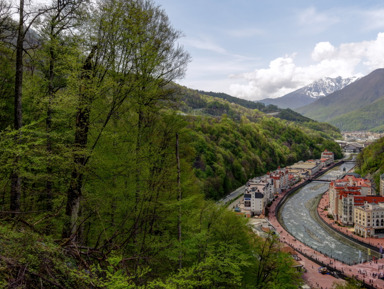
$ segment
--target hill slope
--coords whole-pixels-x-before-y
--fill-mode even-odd
[[[384,110],[384,97],[382,97],[373,102],[373,103],[356,110],[350,112],[334,118],[328,122],[337,127],[343,131],[356,131],[354,130],[364,131],[368,130],[380,132],[384,131],[384,114],[382,113]]]
[[[357,160],[357,172],[365,177],[368,173],[375,180],[376,188],[379,188],[379,181],[380,175],[384,173],[384,138],[381,138],[372,144],[367,147],[358,155]]]
[[[378,69],[349,85],[343,89],[338,91],[318,100],[313,103],[294,110],[306,116],[319,121],[325,121],[335,125],[342,129],[350,129],[354,130],[359,128],[369,129],[373,129],[384,124],[382,121],[375,121],[378,115],[369,110],[381,103],[381,99],[384,95],[384,69]],[[362,115],[364,115],[364,125],[360,125]]]
[[[314,130],[326,138],[333,139],[341,137],[340,132],[338,129],[326,123],[320,123],[302,115],[290,109],[281,109],[274,105],[266,105],[262,103],[257,103],[241,99],[222,93],[216,93],[192,90],[185,87],[178,87],[178,95],[181,100],[182,104],[179,108],[182,112],[188,115],[199,116],[208,116],[219,117],[225,114],[229,117],[237,121],[241,120],[243,116],[254,122],[259,118],[267,115],[271,116],[294,123],[302,128]]]
[[[280,166],[286,166],[295,162],[311,158],[319,158],[321,153],[325,149],[334,151],[337,157],[341,157],[340,147],[331,138],[340,136],[339,131],[328,124],[316,122],[289,109],[282,110],[274,106],[267,106],[261,105],[260,108],[268,111],[274,107],[273,113],[265,113],[257,109],[253,109],[237,104],[242,102],[224,95],[230,102],[221,98],[212,96],[200,91],[191,90],[180,86],[177,94],[181,100],[179,108],[188,124],[191,136],[188,142],[195,150],[193,167],[195,174],[199,180],[205,194],[208,198],[219,199],[229,192],[245,183],[249,178],[263,174]],[[245,102],[245,105],[254,105]]]

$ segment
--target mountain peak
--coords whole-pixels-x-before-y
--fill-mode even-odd
[[[272,99],[266,99],[259,101],[265,104],[273,104],[277,106],[283,108],[292,108],[290,109],[301,107],[313,102],[318,99],[328,95],[334,92],[342,89],[358,79],[357,77],[343,78],[341,76],[335,77],[337,78],[325,77],[320,79],[304,87],[283,96],[278,98]]]
[[[384,69],[378,69],[361,78],[342,89],[338,90],[303,107],[297,108],[296,111],[306,116],[319,121],[325,121],[336,126],[342,131],[355,130],[367,130],[384,131],[384,117],[382,113],[384,106]]]
[[[341,89],[348,85],[358,79],[356,78],[358,77],[342,78],[341,76],[337,76],[339,77],[333,78],[328,77],[322,78],[298,90],[299,91],[304,93],[312,98],[317,99],[321,97],[323,97]]]

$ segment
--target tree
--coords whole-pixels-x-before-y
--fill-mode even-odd
[[[39,33],[41,44],[41,53],[37,62],[38,69],[43,73],[40,81],[43,81],[42,92],[42,96],[45,100],[46,108],[45,126],[46,136],[47,165],[46,172],[46,185],[42,195],[40,198],[42,203],[45,204],[44,208],[51,212],[53,204],[53,197],[52,193],[53,187],[53,166],[52,161],[54,158],[53,154],[58,154],[54,151],[53,144],[53,131],[54,103],[58,92],[66,88],[68,75],[64,72],[69,69],[68,59],[69,54],[76,54],[76,45],[73,44],[77,37],[77,30],[87,17],[86,12],[84,8],[88,1],[69,0],[58,0],[53,2],[50,9],[39,19],[41,24],[37,26]]]
[[[76,121],[74,150],[74,166],[67,195],[67,205],[66,214],[69,219],[64,229],[63,236],[68,237],[73,236],[77,232],[84,173],[87,164],[104,131],[112,118],[127,100],[136,108],[137,117],[136,158],[141,160],[140,151],[143,141],[143,126],[148,126],[149,116],[159,110],[159,104],[168,97],[163,88],[172,80],[183,75],[189,56],[182,48],[176,46],[176,41],[181,35],[171,27],[165,13],[150,1],[138,0],[125,1],[107,0],[99,7],[91,38],[89,42],[89,53],[82,68],[79,81],[80,90]],[[107,96],[105,113],[92,144],[88,144],[88,136],[90,128],[90,115],[94,105],[101,96]],[[137,198],[140,193],[140,164],[137,162]]]
[[[293,259],[287,254],[280,251],[280,244],[276,236],[271,234],[264,240],[257,239],[259,238],[254,236],[255,255],[256,257],[255,264],[249,272],[248,280],[252,285],[245,288],[274,288],[280,284],[284,284],[284,288],[296,288],[302,284],[301,273],[293,267]]]

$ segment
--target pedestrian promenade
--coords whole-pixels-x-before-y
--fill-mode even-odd
[[[338,270],[347,276],[356,278],[359,280],[364,282],[374,288],[384,288],[384,281],[378,278],[384,271],[384,259],[364,263],[350,266],[318,252],[297,240],[284,229],[278,222],[276,214],[276,207],[287,192],[284,192],[274,201],[270,208],[269,213],[268,220],[274,227],[279,235],[280,241],[290,246],[298,252],[301,259],[300,263],[304,266],[307,271],[304,275],[304,279],[311,288],[326,289],[331,289],[335,281],[339,283],[346,282],[341,279],[336,278],[330,275],[324,275],[318,272],[319,265],[309,259],[309,257],[331,268]],[[319,204],[318,210],[321,214],[319,215],[327,219],[325,210],[324,209],[328,203],[325,194]],[[384,247],[384,240],[380,239],[366,240],[377,247],[382,243]],[[354,235],[346,230],[346,234]],[[345,228],[340,228],[340,230],[345,230]]]

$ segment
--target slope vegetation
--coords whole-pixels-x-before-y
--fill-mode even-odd
[[[372,176],[375,181],[376,187],[379,188],[379,181],[380,175],[384,173],[384,138],[381,138],[372,144],[367,147],[358,155],[357,162],[357,172],[364,176],[368,174]]]
[[[289,109],[279,109],[273,106],[260,106],[267,111],[275,111],[271,113],[265,113],[256,109],[250,109],[239,104],[222,99],[184,88],[180,88],[178,94],[182,101],[180,108],[183,112],[192,136],[189,142],[195,150],[195,156],[193,166],[195,174],[200,181],[206,197],[214,199],[219,199],[236,188],[244,184],[249,178],[263,174],[280,166],[285,166],[301,160],[312,158],[319,158],[322,151],[326,149],[334,151],[337,157],[341,157],[341,152],[339,147],[331,138],[340,136],[338,130],[328,124],[316,122]]]

